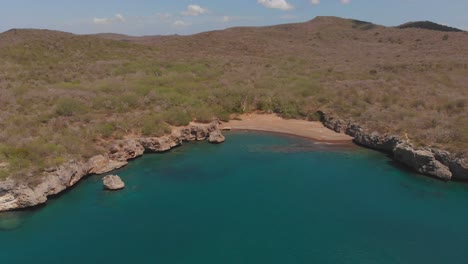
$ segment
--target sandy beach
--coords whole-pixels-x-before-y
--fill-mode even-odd
[[[244,130],[248,130],[263,131],[281,133],[299,136],[309,138],[314,140],[323,141],[351,142],[353,138],[344,134],[337,133],[323,126],[322,122],[315,122],[303,120],[284,119],[274,114],[258,114],[255,113],[251,114],[245,114],[238,117],[242,120],[231,120],[228,122],[223,122],[220,126],[221,129]]]

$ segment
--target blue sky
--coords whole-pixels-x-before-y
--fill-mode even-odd
[[[409,21],[428,20],[468,30],[468,0],[307,0],[152,0],[0,0],[0,32],[13,28],[45,28],[66,31],[80,34],[106,32],[122,33],[132,35],[187,34],[236,26],[257,26],[306,21],[318,16],[337,16],[368,21],[387,26],[395,26]]]

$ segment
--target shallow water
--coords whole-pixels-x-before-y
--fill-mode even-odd
[[[248,132],[230,132],[224,144],[189,143],[168,153],[147,155],[117,172],[126,183],[127,188],[119,192],[102,191],[101,175],[89,177],[65,194],[48,202],[47,206],[31,211],[0,214],[0,263],[192,263],[289,263],[468,263],[468,208],[468,184],[443,182],[398,169],[386,155],[368,150],[314,143],[306,139],[272,134]]]

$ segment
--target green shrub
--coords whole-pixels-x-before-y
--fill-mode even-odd
[[[86,112],[86,107],[81,101],[71,98],[62,98],[57,101],[56,108],[56,114],[60,116],[72,116],[77,114]]]
[[[262,111],[272,111],[273,109],[273,107],[271,99],[267,98],[260,98],[262,99],[258,99],[258,101],[256,103],[256,109]]]
[[[116,127],[114,124],[110,123],[105,123],[97,126],[97,132],[102,136],[105,138],[108,138],[112,136],[116,129]]]
[[[151,91],[155,89],[155,88],[149,85],[141,85],[136,88],[136,93],[138,93],[140,95],[144,96],[148,95]]]
[[[0,169],[0,180],[5,180],[9,175],[9,171],[6,169]]]
[[[273,102],[273,111],[281,116],[281,117],[289,119],[293,118],[297,118],[301,116],[300,111],[300,109],[297,101],[292,99],[284,98],[276,98]]]
[[[209,123],[214,120],[214,116],[213,112],[209,109],[205,107],[198,107],[200,108],[196,108],[193,112],[195,121],[201,123]]]
[[[163,115],[163,119],[168,123],[171,125],[176,126],[185,126],[189,124],[192,120],[191,116],[185,111],[182,109],[175,109],[167,111]]]
[[[319,112],[313,112],[315,113],[311,113],[307,115],[307,120],[310,121],[322,121],[323,116],[324,115]]]
[[[171,132],[171,128],[164,122],[162,120],[159,116],[148,116],[143,119],[141,123],[141,127],[140,129],[141,133],[145,136],[161,136],[165,134],[167,134]]]
[[[38,161],[39,157],[29,149],[25,147],[4,147],[0,150],[2,153],[2,155],[6,157],[10,165],[11,169],[16,170],[21,170],[19,169],[30,167],[33,161]]]
[[[121,104],[120,105],[121,109],[124,110],[137,108],[139,104],[139,98],[137,95],[128,93],[121,96],[120,96],[119,100]]]
[[[116,97],[112,96],[98,96],[93,99],[92,104],[93,109],[98,110],[113,110],[117,108],[118,104],[118,100]]]
[[[224,122],[228,122],[230,119],[230,113],[226,111],[222,110],[221,110],[216,113],[216,117],[220,120]]]

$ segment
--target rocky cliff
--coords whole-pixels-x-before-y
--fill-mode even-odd
[[[328,128],[340,133],[345,133],[353,137],[355,143],[369,148],[379,150],[392,155],[395,160],[400,162],[420,173],[446,180],[454,179],[463,180],[468,180],[468,162],[465,158],[460,158],[446,151],[432,148],[427,148],[415,147],[409,140],[393,135],[382,135],[376,132],[369,131],[357,124],[342,119],[334,118],[333,116],[320,112],[323,124]]]
[[[48,170],[43,172],[40,182],[35,184],[18,182],[12,179],[0,182],[0,211],[5,211],[35,206],[46,202],[49,196],[58,194],[68,188],[72,186],[85,176],[92,174],[103,174],[125,166],[129,160],[136,158],[142,155],[146,152],[163,152],[180,145],[184,142],[206,140],[212,143],[223,143],[225,139],[218,128],[218,123],[214,122],[207,125],[191,125],[187,127],[176,129],[169,135],[161,137],[151,137],[119,140],[111,143],[107,154],[95,156],[86,161],[76,161],[72,160],[56,168],[46,169]]]

